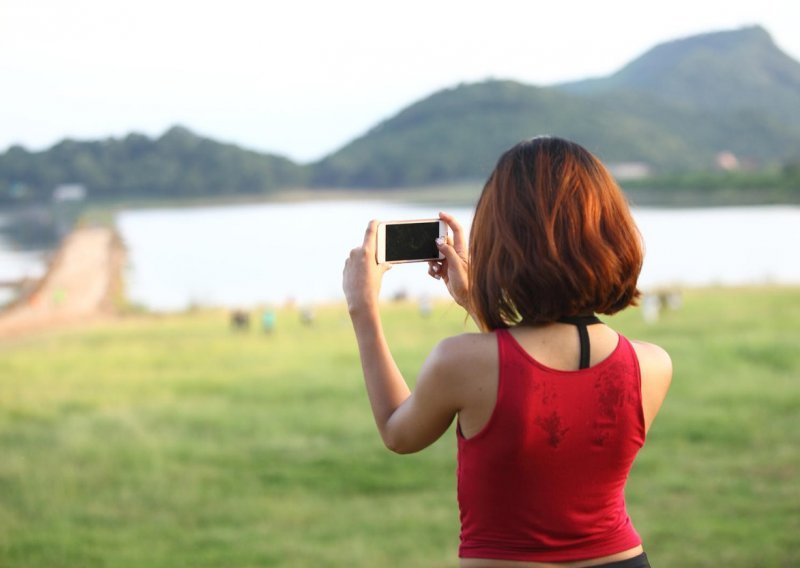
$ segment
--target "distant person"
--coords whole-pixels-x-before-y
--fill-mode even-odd
[[[428,295],[424,295],[419,298],[419,313],[423,318],[427,318],[431,316],[433,309],[433,304],[431,299]]]
[[[369,223],[362,246],[352,250],[344,268],[343,285],[358,344],[368,394],[379,432],[386,446],[397,453],[417,452],[435,442],[457,417],[458,487],[461,527],[459,554],[462,567],[548,566],[637,568],[650,566],[641,541],[627,514],[623,491],[631,466],[670,386],[672,369],[669,355],[657,346],[627,339],[598,320],[595,314],[613,314],[635,303],[640,294],[636,285],[643,258],[640,236],[621,191],[603,165],[583,147],[562,139],[543,137],[518,144],[503,154],[486,184],[476,208],[468,246],[461,225],[450,215],[440,214],[452,230],[452,237],[438,244],[446,259],[430,263],[429,274],[444,281],[454,300],[466,309],[482,331],[443,339],[426,359],[411,393],[393,359],[382,330],[378,301],[381,279],[388,266],[375,263],[376,221]]]
[[[306,326],[312,326],[316,318],[314,309],[309,305],[303,307],[300,311],[300,319],[302,324]]]
[[[230,322],[231,328],[235,331],[245,331],[249,329],[250,323],[249,313],[243,310],[234,310],[231,314],[230,318]]]
[[[275,327],[276,321],[276,315],[275,310],[271,308],[264,309],[262,316],[262,328],[263,332],[269,334],[273,332]]]

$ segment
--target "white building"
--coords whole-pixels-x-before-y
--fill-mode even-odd
[[[82,201],[86,198],[87,192],[86,187],[81,184],[63,184],[56,187],[53,192],[52,197],[53,201],[57,202],[76,201]]]

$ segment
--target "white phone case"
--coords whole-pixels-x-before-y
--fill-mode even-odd
[[[438,235],[445,238],[447,234],[447,224],[441,219],[434,218],[432,219],[423,219],[381,222],[378,226],[377,236],[376,259],[378,263],[389,262],[393,264],[416,262],[425,262],[431,260],[440,260],[445,257],[438,251],[438,256],[430,258],[417,258],[397,260],[386,260],[386,229],[387,225],[413,224],[426,223],[438,223]]]

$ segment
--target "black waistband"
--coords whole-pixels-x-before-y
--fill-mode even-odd
[[[598,565],[594,568],[650,568],[650,564],[646,554],[643,552],[635,557],[620,561],[617,561]]]

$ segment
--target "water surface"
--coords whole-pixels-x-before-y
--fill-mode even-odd
[[[386,220],[436,217],[438,208],[373,201],[321,201],[177,209],[123,211],[116,220],[129,252],[128,294],[132,301],[157,310],[177,310],[193,305],[241,307],[288,301],[306,303],[342,300],[341,272],[350,249],[361,243],[368,220],[375,218]],[[644,238],[647,252],[640,283],[645,290],[668,285],[691,286],[718,284],[727,285],[774,283],[800,284],[800,266],[795,248],[800,241],[800,208],[792,206],[694,209],[634,209],[634,214]],[[427,264],[398,265],[385,275],[381,296],[385,298],[404,293],[413,297],[446,295],[443,284],[427,276]],[[467,228],[471,221],[471,208],[448,208]]]

